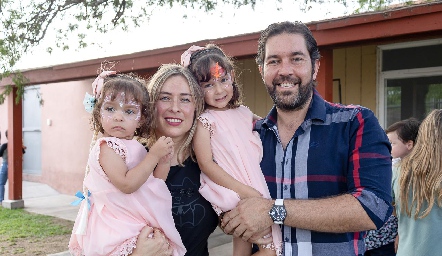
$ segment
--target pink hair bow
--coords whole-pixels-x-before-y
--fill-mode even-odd
[[[104,78],[112,74],[116,74],[116,71],[103,71],[103,72],[99,74],[92,84],[92,89],[95,99],[98,99],[100,96],[101,92],[104,82]]]
[[[190,59],[192,54],[197,51],[205,49],[204,47],[196,46],[197,45],[193,45],[181,55],[181,65],[184,67],[188,67],[190,64]]]

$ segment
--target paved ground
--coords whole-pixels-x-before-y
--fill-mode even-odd
[[[52,216],[74,221],[78,211],[78,206],[73,206],[69,204],[77,199],[75,196],[71,195],[60,194],[49,186],[45,184],[33,182],[23,181],[23,188],[22,195],[24,202],[24,209],[30,212]],[[232,253],[232,248],[231,237],[226,235],[218,229],[210,236],[209,241],[210,255],[217,256],[230,256]],[[50,256],[69,256],[69,253],[66,251],[55,254],[51,254]],[[5,198],[7,198],[8,189],[6,184]]]

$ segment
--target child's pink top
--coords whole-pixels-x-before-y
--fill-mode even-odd
[[[81,213],[86,204],[84,199],[75,222],[69,245],[70,252],[74,255],[129,255],[135,247],[138,235],[143,227],[148,226],[160,228],[169,240],[174,250],[173,256],[184,255],[186,251],[179,234],[175,227],[171,209],[172,201],[170,193],[164,181],[156,178],[151,175],[145,183],[136,191],[130,194],[123,193],[111,183],[99,164],[100,144],[105,143],[124,159],[129,170],[133,168],[143,160],[147,153],[144,147],[135,140],[122,140],[112,137],[106,137],[98,140],[91,151],[88,162],[90,171],[84,182],[91,194],[89,198],[91,206],[89,213],[88,223],[85,235],[75,234]]]
[[[253,113],[246,107],[241,105],[240,107],[223,111],[211,110],[207,110],[198,118],[202,123],[204,127],[210,131],[211,137],[211,146],[213,157],[217,164],[225,171],[237,180],[256,189],[262,194],[264,198],[270,198],[270,196],[266,182],[260,167],[260,163],[263,153],[262,144],[258,134],[253,131]],[[212,181],[203,173],[201,173],[201,185],[200,192],[212,205],[217,213],[225,212],[234,208],[240,200],[239,195],[235,192],[229,189],[219,185]],[[280,250],[281,236],[281,232],[278,225],[272,226],[272,234],[276,248]]]

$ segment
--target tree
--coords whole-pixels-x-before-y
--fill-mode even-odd
[[[7,86],[0,94],[0,105],[4,102],[5,98],[11,91],[13,86],[18,86],[18,91],[16,101],[20,100],[23,93],[23,86],[28,82],[24,76],[13,69],[16,63],[26,51],[39,44],[50,29],[56,31],[55,45],[47,48],[47,52],[52,52],[53,47],[69,49],[68,40],[73,35],[78,38],[78,48],[84,48],[93,43],[86,40],[85,30],[92,30],[103,34],[114,29],[121,29],[126,32],[132,27],[137,27],[149,20],[152,8],[156,6],[169,6],[180,5],[186,7],[197,8],[206,12],[215,10],[219,3],[229,4],[235,7],[246,6],[255,7],[256,0],[150,0],[139,1],[129,0],[28,0],[24,1],[8,0],[0,0],[0,80],[6,77],[12,77],[13,84]],[[356,11],[380,9],[395,0],[356,0],[361,7]],[[304,10],[308,10],[311,3],[322,3],[327,0],[296,0]],[[56,28],[55,24],[60,20],[64,21],[65,26]],[[328,0],[340,3],[346,6],[348,0]],[[283,0],[275,0],[279,3]]]

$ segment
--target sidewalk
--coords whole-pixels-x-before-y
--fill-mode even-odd
[[[23,181],[23,188],[22,195],[24,202],[24,210],[35,213],[52,216],[68,220],[75,221],[79,207],[80,206],[73,206],[69,204],[77,199],[74,195],[70,195],[60,194],[49,186],[45,184],[33,182]],[[226,235],[221,230],[217,229],[209,238],[209,254],[215,256],[230,256],[232,253],[232,246],[231,237]],[[55,254],[51,254],[47,256],[69,256],[68,251]],[[5,193],[5,198],[8,198],[8,184],[6,184]]]

